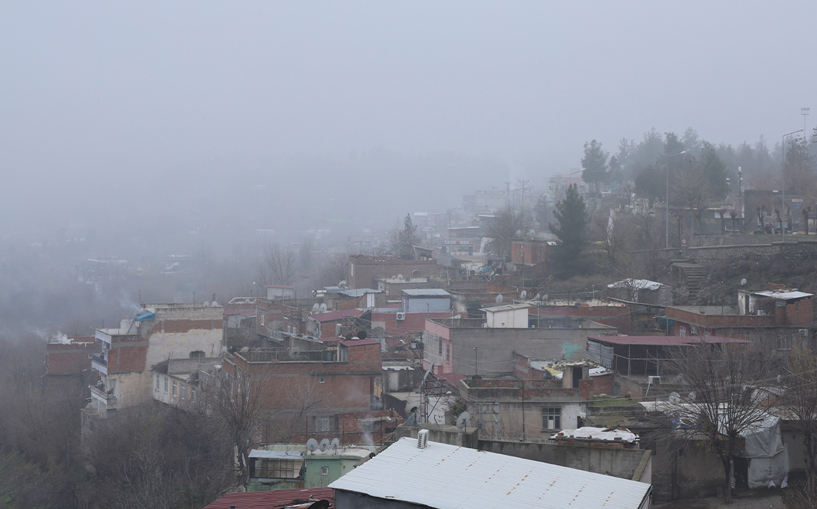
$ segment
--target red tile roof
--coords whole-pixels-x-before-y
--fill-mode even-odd
[[[333,488],[311,488],[309,489],[286,489],[270,491],[226,494],[203,509],[230,509],[231,505],[238,509],[280,509],[298,503],[307,503],[311,495],[315,501],[320,500],[327,500],[331,503],[329,507],[334,507],[335,496]]]
[[[678,346],[695,344],[701,341],[711,344],[734,343],[748,343],[748,340],[718,336],[600,336],[587,338],[599,342],[604,342],[619,345],[663,346]]]

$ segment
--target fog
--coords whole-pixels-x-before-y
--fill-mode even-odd
[[[764,136],[772,146],[784,134],[804,126],[800,108],[812,105],[817,83],[817,68],[811,65],[817,5],[813,2],[580,2],[468,2],[374,2],[165,2],[56,4],[4,3],[0,7],[0,159],[3,176],[0,199],[5,280],[19,286],[7,299],[42,290],[86,257],[118,257],[145,262],[181,252],[209,253],[213,260],[250,261],[260,242],[246,236],[258,229],[274,230],[279,241],[302,241],[305,230],[327,229],[325,249],[353,231],[393,228],[408,211],[442,211],[460,204],[462,194],[525,180],[542,187],[549,175],[578,169],[584,143],[594,138],[613,151],[621,138],[640,139],[647,130],[682,133],[691,126],[704,139],[717,143],[753,143]],[[54,247],[54,263],[37,265],[30,246],[82,237],[83,248]],[[235,284],[245,288],[252,276],[247,261]]]

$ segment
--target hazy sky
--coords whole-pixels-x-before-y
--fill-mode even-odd
[[[213,161],[260,160],[281,154],[314,154],[339,158],[380,148],[411,156],[441,150],[478,158],[486,156],[503,161],[534,161],[548,172],[578,166],[583,143],[594,137],[613,150],[621,137],[638,138],[649,128],[680,133],[693,126],[704,139],[735,144],[765,135],[771,144],[803,124],[800,107],[812,106],[809,126],[817,124],[816,2],[735,1],[731,2],[474,2],[65,2],[61,3],[3,2],[0,8],[0,163],[4,174],[24,177],[5,180],[3,198],[32,197],[70,182],[97,186],[89,176],[108,175],[96,193],[111,193],[115,176],[133,176],[134,169]]]

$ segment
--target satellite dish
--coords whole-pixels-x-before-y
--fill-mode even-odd
[[[345,288],[347,284],[346,280],[342,280],[338,283],[338,287]]]
[[[314,303],[316,304],[313,304],[310,314],[316,314],[320,312],[320,306],[318,303]]]
[[[310,438],[307,442],[306,447],[307,445],[307,450],[311,453],[318,449],[319,445],[316,439],[312,438]]]
[[[694,402],[696,397],[696,395],[694,391],[692,392],[690,392],[688,396],[689,400]]]
[[[671,392],[668,397],[668,401],[673,404],[679,404],[681,401],[680,395],[676,392]]]
[[[319,444],[321,452],[325,452],[330,446],[330,442],[328,438],[323,438],[320,442],[320,444]]]
[[[537,234],[536,233],[535,229],[530,229],[529,232],[529,236],[533,237]]]
[[[223,346],[220,351],[220,355],[225,355],[227,352],[227,347],[225,346]]]
[[[463,411],[457,418],[456,422],[456,426],[461,429],[467,428],[470,424],[470,419],[471,417],[469,411]]]
[[[501,304],[503,300],[503,296],[502,294],[498,294],[495,300],[496,304]]]
[[[245,346],[246,347],[242,347],[239,351],[241,352],[239,353],[245,353],[249,352],[249,347]]]
[[[522,231],[521,229],[516,231],[516,237],[521,237],[522,235]]]
[[[337,438],[333,438],[331,441],[330,446],[333,450],[333,451],[338,449],[340,445],[339,443],[339,439]]]
[[[203,307],[209,307],[210,305],[209,301],[206,301],[203,303]]]
[[[404,276],[402,274],[398,274],[397,277],[398,280],[404,280]]]
[[[520,298],[521,300],[525,300],[527,297],[527,292],[526,290],[522,290],[520,294]]]
[[[324,313],[327,311],[327,307],[325,303],[321,303],[323,304],[320,304],[319,309],[320,313]]]
[[[534,300],[539,301],[541,300],[541,295],[538,293],[537,292],[534,298]]]
[[[363,330],[361,330],[357,332],[357,337],[358,339],[363,340],[367,338],[367,332]]]
[[[740,282],[740,286],[743,287],[745,287],[747,283],[747,280],[744,278],[742,278]]]
[[[295,357],[296,359],[301,352],[301,350],[298,346],[289,348],[288,353],[289,357],[294,359]]]
[[[218,307],[218,302],[214,300],[211,304],[211,307]]]

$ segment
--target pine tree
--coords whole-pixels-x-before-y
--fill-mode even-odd
[[[557,221],[557,225],[549,224],[551,232],[557,236],[559,242],[554,251],[554,260],[565,275],[570,276],[580,273],[584,270],[583,253],[588,244],[587,233],[588,216],[586,205],[579,193],[577,186],[574,184],[568,187],[565,199],[557,203],[553,214]]]

